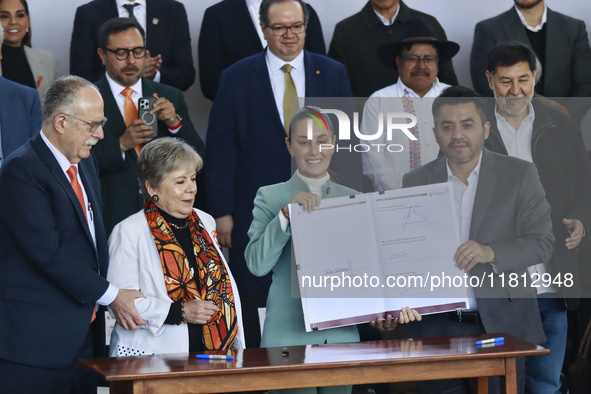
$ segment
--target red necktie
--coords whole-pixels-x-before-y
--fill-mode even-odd
[[[67,173],[70,177],[71,181],[71,185],[80,203],[86,219],[88,221],[86,210],[84,202],[84,198],[83,194],[82,189],[77,179],[77,173],[76,168],[73,164],[67,171]]]
[[[138,112],[137,108],[135,104],[131,98],[132,93],[134,92],[132,88],[127,87],[120,92],[126,97],[124,106],[125,123],[127,127],[133,120],[138,119]],[[138,156],[144,144],[140,144],[135,147],[135,150]]]
[[[70,182],[73,189],[80,203],[86,219],[88,221],[86,209],[84,202],[84,198],[82,190],[77,178],[77,174],[76,167],[73,165],[68,168],[67,173],[69,175],[71,182]],[[96,311],[93,307],[93,314],[91,320],[91,324],[95,320],[96,316]]]

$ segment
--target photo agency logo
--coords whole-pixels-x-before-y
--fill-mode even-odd
[[[336,145],[330,144],[320,144],[320,150],[328,150],[335,149],[336,152],[342,151],[357,152],[366,152],[373,150],[380,152],[385,151],[393,153],[402,152],[404,148],[402,144],[391,143],[393,134],[402,132],[409,140],[417,141],[417,139],[410,130],[417,125],[417,117],[413,114],[401,112],[396,112],[378,113],[377,126],[377,130],[364,130],[360,131],[359,124],[359,112],[353,112],[353,122],[351,122],[348,115],[343,111],[336,109],[321,109],[320,113],[311,109],[308,114],[312,119],[308,119],[307,128],[307,136],[311,141],[313,133],[312,130],[314,120],[321,128],[323,124],[328,129],[326,122],[322,114],[333,114],[338,119],[338,142]],[[351,140],[351,129],[360,142],[355,144],[346,142]],[[384,132],[386,139],[386,143],[371,142],[379,140],[383,141]]]

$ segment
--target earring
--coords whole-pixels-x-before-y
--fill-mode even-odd
[[[27,28],[26,30],[27,34],[29,32],[29,28]]]
[[[159,199],[158,195],[155,194],[151,196],[151,200],[154,202],[160,201],[159,200]]]

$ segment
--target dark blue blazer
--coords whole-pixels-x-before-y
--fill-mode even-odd
[[[42,120],[40,100],[36,90],[14,82],[0,76],[0,124],[2,156],[4,160],[14,151],[32,137],[38,133],[41,128]]]
[[[105,278],[108,262],[108,247],[102,221],[102,207],[97,164],[92,156],[79,162],[80,177],[93,210],[96,235],[96,247],[92,240],[82,208],[67,177],[38,133],[10,157],[0,170],[0,281],[0,358],[17,363],[48,368],[60,368],[72,363],[88,332],[95,302],[103,295],[109,285]]]
[[[259,38],[257,31],[253,23],[245,0],[223,0],[206,9],[203,18],[198,44],[199,74],[201,89],[204,96],[210,100],[214,100],[219,84],[222,71],[236,62],[249,56],[259,53],[264,49]],[[326,51],[321,25],[317,14],[311,6],[307,4],[310,13],[306,34],[305,48],[310,51],[324,55]]]
[[[161,83],[173,86],[185,91],[195,82],[195,70],[192,57],[191,41],[187,15],[184,5],[178,1],[168,0],[147,0],[147,13],[146,17],[147,29],[147,38],[146,45],[152,56],[162,55]],[[84,78],[92,82],[98,81],[104,74],[105,70],[97,51],[98,47],[97,33],[102,24],[110,19],[118,17],[115,0],[95,0],[79,7],[76,11],[70,49],[70,73]]]
[[[206,140],[206,153],[205,166],[207,202],[209,213],[216,218],[233,213],[234,227],[232,238],[233,246],[246,247],[248,241],[247,232],[252,220],[253,201],[259,187],[289,180],[291,175],[290,158],[285,142],[286,133],[275,103],[265,57],[266,50],[258,54],[242,60],[225,70],[222,74],[219,90],[211,110]],[[327,57],[304,51],[306,97],[351,97],[351,91],[348,76],[343,65]]]

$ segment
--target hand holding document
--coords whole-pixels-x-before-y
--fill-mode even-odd
[[[322,200],[320,207],[312,212],[306,212],[298,206],[291,205],[291,224],[299,287],[307,330],[328,328],[370,321],[390,314],[395,317],[401,308],[408,305],[423,314],[454,310],[458,307],[467,308],[467,285],[457,281],[446,286],[441,282],[463,274],[455,268],[453,258],[460,243],[456,223],[455,208],[451,185],[444,183],[403,189]]]

